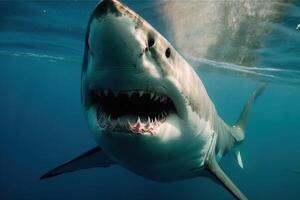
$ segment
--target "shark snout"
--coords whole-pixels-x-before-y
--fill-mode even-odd
[[[95,9],[94,14],[93,12],[94,17],[100,17],[104,16],[108,13],[120,14],[119,10],[117,8],[117,2],[113,0],[104,0],[100,2]]]
[[[91,17],[88,35],[88,46],[93,59],[93,66],[100,66],[103,68],[126,68],[135,69],[136,72],[141,73],[146,73],[150,76],[158,79],[171,73],[172,66],[175,66],[173,60],[176,54],[168,41],[164,38],[148,23],[140,16],[128,7],[122,4],[117,0],[105,0],[98,4],[98,5]]]
[[[147,48],[147,42],[145,38],[147,33],[141,29],[137,29],[138,23],[130,14],[130,12],[117,1],[113,0],[108,0],[100,2],[92,16],[90,27],[89,26],[88,43],[89,51],[93,62],[92,66],[105,69],[110,68],[121,68],[134,69],[140,67],[142,57],[145,53]]]

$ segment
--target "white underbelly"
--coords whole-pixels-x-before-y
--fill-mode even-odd
[[[160,141],[153,138],[147,138],[135,136],[131,137],[123,133],[118,133],[116,134],[102,134],[101,138],[99,142],[104,151],[116,162],[127,169],[141,176],[154,180],[163,182],[179,180],[199,176],[203,168],[207,154],[207,149],[209,149],[210,141],[204,141],[197,137],[192,138],[189,140],[174,140],[173,142],[169,142],[165,144]]]

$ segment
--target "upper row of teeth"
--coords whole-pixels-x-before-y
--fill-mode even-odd
[[[141,97],[146,94],[150,94],[150,99],[152,99],[156,101],[159,100],[161,102],[165,102],[167,99],[167,97],[163,95],[157,93],[146,91],[132,91],[124,92],[114,91],[111,93],[115,96],[118,96],[120,94],[125,94],[129,97],[132,97],[133,94],[138,94],[140,98]],[[102,92],[100,91],[97,92],[97,94],[99,97],[104,96],[108,96],[110,92],[107,90],[103,90]]]

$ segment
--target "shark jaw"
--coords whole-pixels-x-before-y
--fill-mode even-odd
[[[93,102],[97,108],[97,120],[101,128],[106,131],[128,133],[140,135],[151,135],[153,136],[158,134],[160,126],[165,122],[169,115],[177,113],[174,103],[168,96],[151,91],[138,90],[124,91],[119,91],[99,90],[93,92]]]

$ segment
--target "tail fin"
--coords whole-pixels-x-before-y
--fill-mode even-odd
[[[243,109],[243,110],[240,115],[239,119],[236,124],[235,127],[242,130],[244,133],[245,127],[246,127],[250,112],[254,103],[258,96],[260,96],[264,91],[266,87],[266,85],[267,84],[263,83],[259,85],[257,89],[256,89],[248,100]]]

